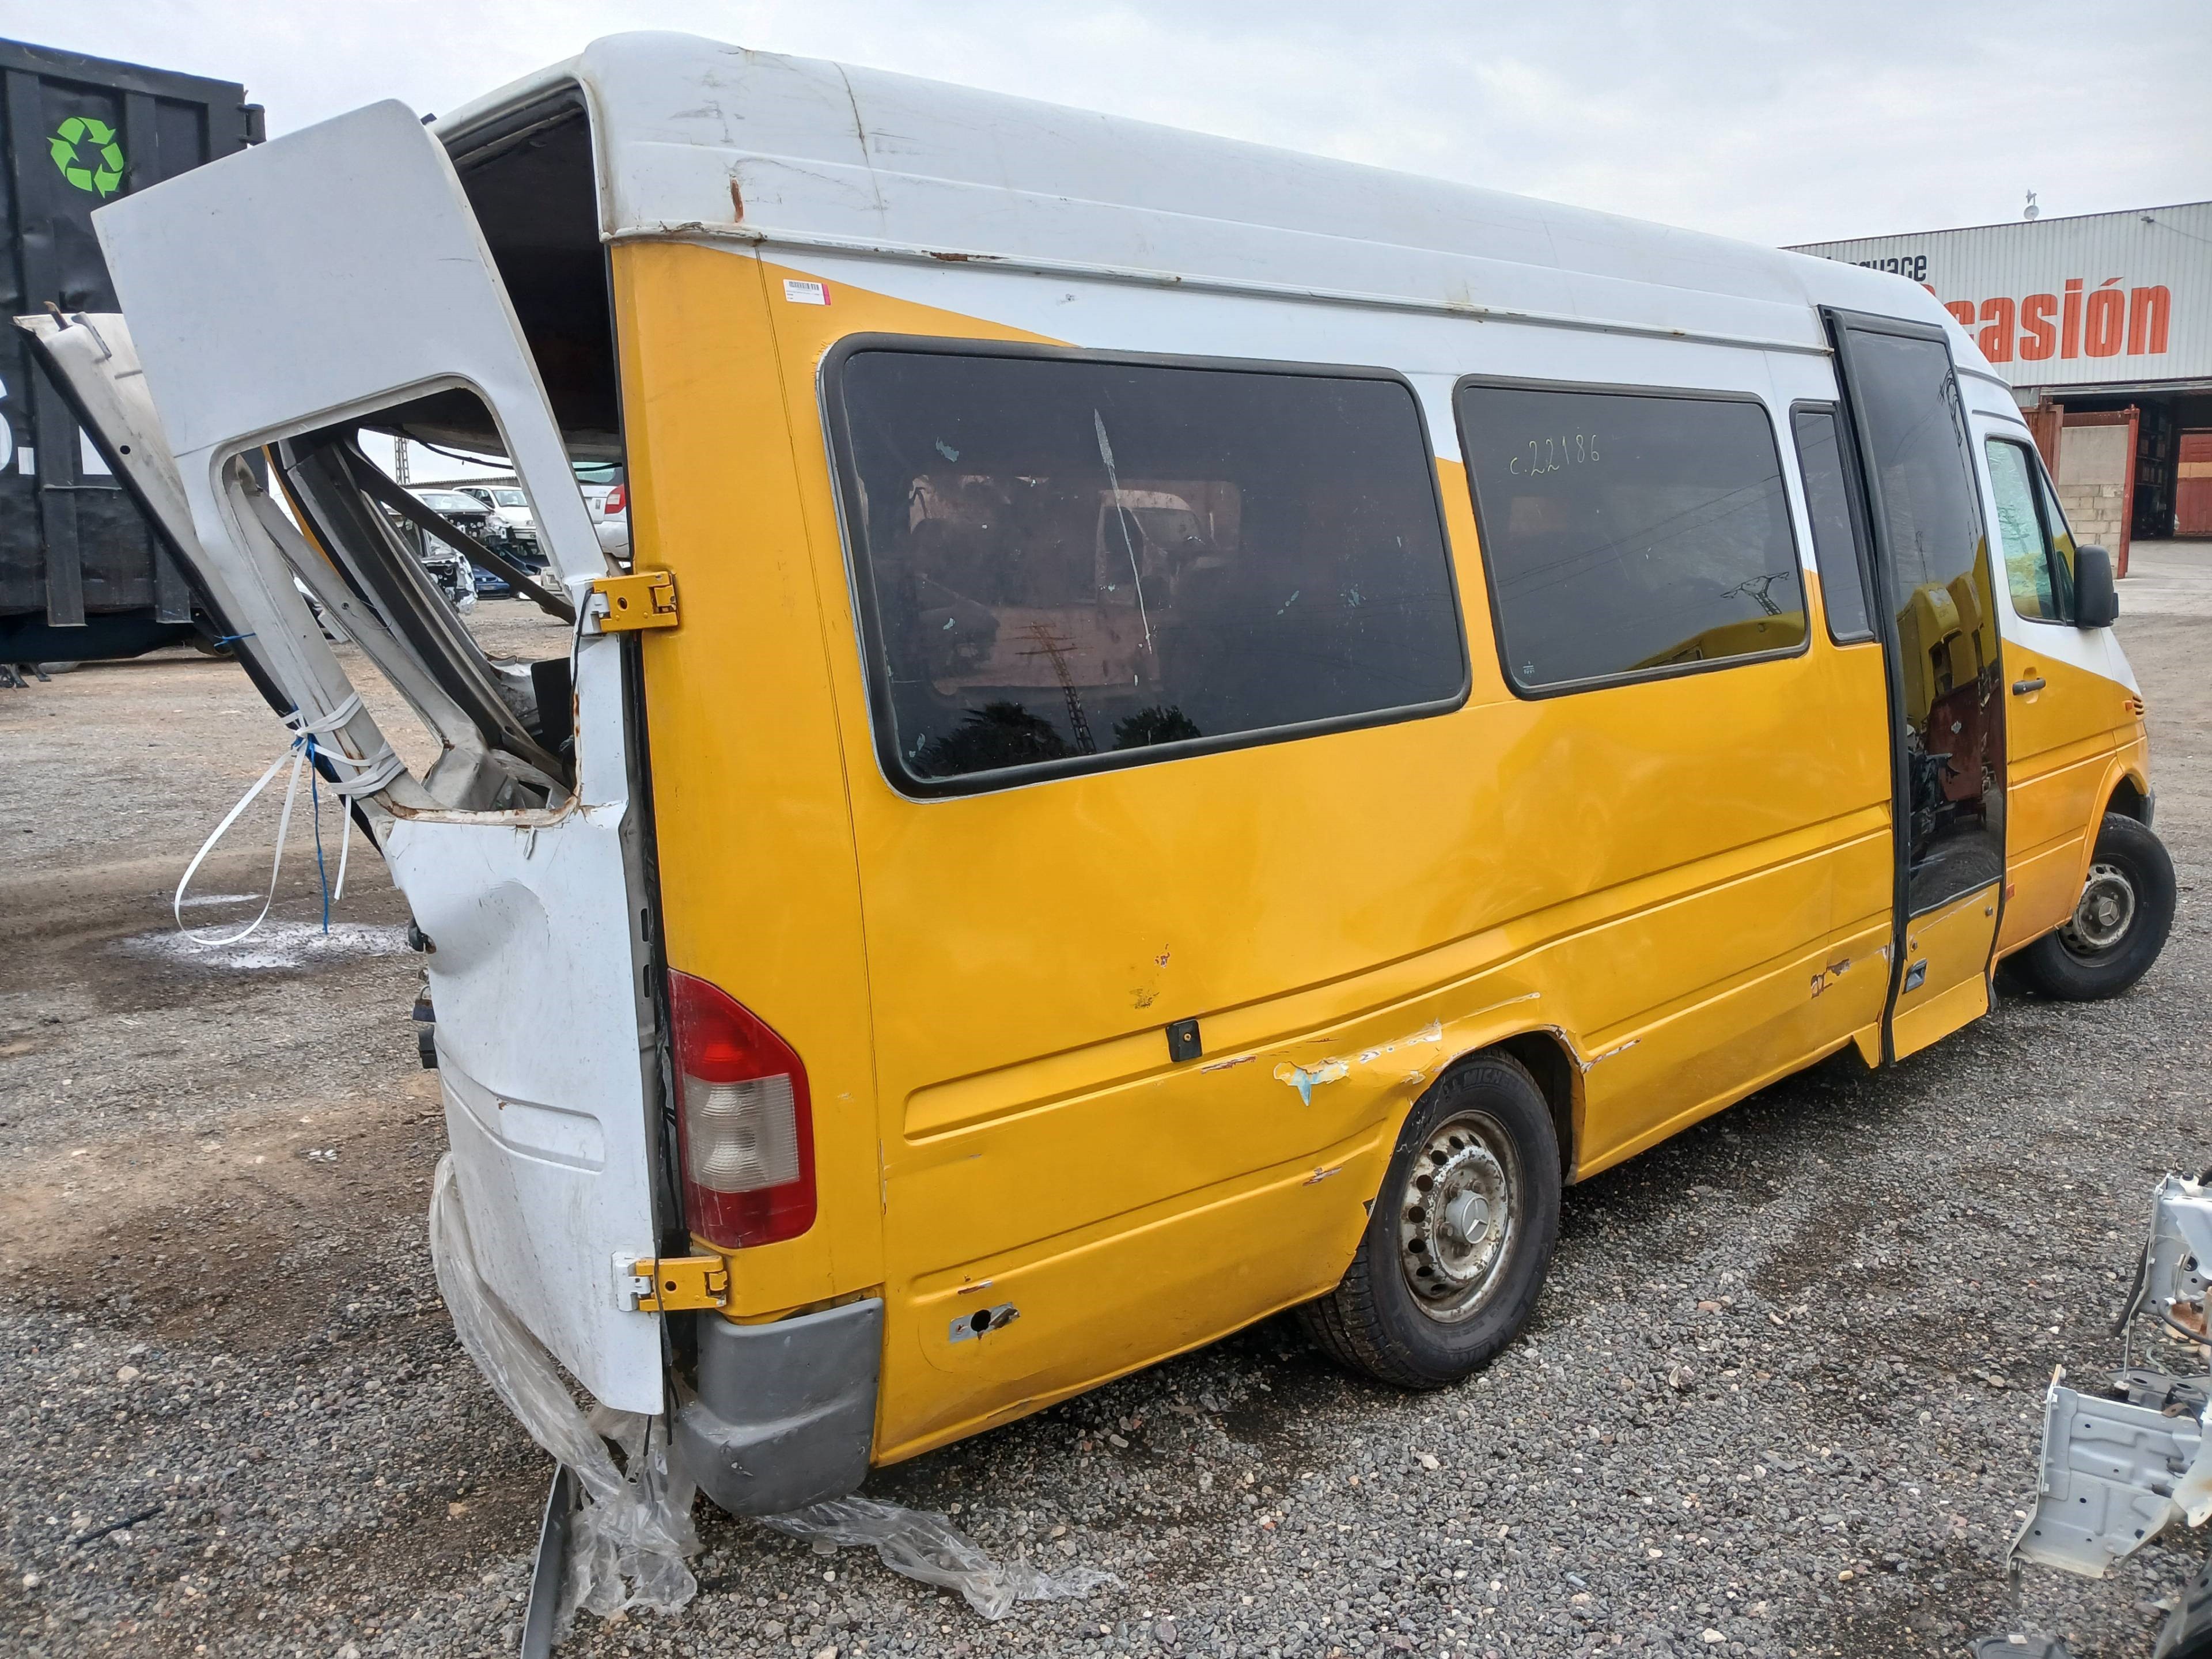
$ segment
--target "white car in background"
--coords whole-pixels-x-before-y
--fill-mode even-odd
[[[592,507],[592,515],[601,550],[614,558],[627,562],[629,556],[629,530],[627,514],[627,483],[616,483]]]
[[[463,484],[455,488],[483,503],[487,510],[487,533],[482,539],[494,547],[511,546],[520,551],[534,553],[538,546],[538,530],[527,496],[520,488],[510,485]]]

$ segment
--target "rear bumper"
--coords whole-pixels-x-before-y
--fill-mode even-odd
[[[767,1324],[739,1326],[709,1312],[697,1316],[697,1393],[681,1401],[676,1418],[676,1440],[690,1473],[711,1500],[732,1515],[772,1515],[849,1493],[860,1487],[869,1468],[879,1373],[884,1308],[873,1298]]]

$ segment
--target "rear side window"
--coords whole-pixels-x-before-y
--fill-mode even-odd
[[[1464,383],[1456,402],[1505,667],[1513,684],[1525,692],[1555,690],[1801,649],[1807,640],[1805,601],[1777,444],[1765,409],[1756,401]]]
[[[1865,573],[1850,507],[1836,417],[1832,410],[1810,407],[1792,410],[1792,422],[1830,636],[1839,644],[1873,639]]]
[[[2062,623],[2072,620],[2072,559],[2075,547],[2027,445],[1990,438],[1984,446],[1996,507],[1996,518],[2008,586],[2015,612],[2027,619]]]
[[[1426,434],[1411,389],[1392,378],[1102,361],[1098,358],[862,346],[832,362],[829,381],[879,741],[891,776],[915,793],[941,793],[1450,707],[1465,693],[1468,667]]]

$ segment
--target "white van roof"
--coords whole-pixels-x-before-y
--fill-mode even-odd
[[[447,140],[568,85],[582,86],[599,134],[602,231],[611,238],[664,236],[916,259],[1006,263],[1020,268],[1407,308],[1825,351],[1816,307],[1823,303],[1951,325],[1954,354],[1979,368],[1980,354],[1927,291],[1905,279],[1804,255],[1523,197],[895,74],[746,50],[679,33],[639,33],[599,40],[578,56],[460,109],[435,125]]]

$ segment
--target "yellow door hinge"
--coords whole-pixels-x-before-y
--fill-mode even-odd
[[[602,632],[628,631],[677,627],[680,621],[672,574],[665,571],[652,571],[596,579],[592,590],[605,600],[599,627]]]
[[[729,1278],[726,1259],[718,1255],[664,1258],[640,1257],[626,1253],[614,1260],[618,1299],[625,1309],[649,1313],[724,1308],[728,1303]]]

